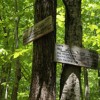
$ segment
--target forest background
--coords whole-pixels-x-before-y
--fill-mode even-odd
[[[16,59],[19,59],[21,68],[21,78],[19,82],[18,96],[18,100],[27,100],[29,96],[30,88],[31,77],[32,63],[32,43],[27,44],[29,45],[24,46],[23,43],[23,32],[30,27],[34,25],[34,4],[33,0],[21,0],[17,2],[17,6],[16,7],[16,2],[13,0],[0,0],[0,91],[2,86],[3,86],[3,92],[2,96],[7,100],[11,100],[11,96],[13,92],[13,86],[15,83],[16,78],[15,75],[16,67],[15,69]],[[100,8],[100,4],[99,0],[82,0],[82,17],[83,35],[83,39],[82,43],[84,47],[85,48],[95,50],[100,54]],[[100,77],[98,77],[98,70],[88,69],[88,78],[90,90],[90,100],[100,100]],[[58,0],[57,7],[57,25],[56,23],[57,29],[57,43],[62,44],[64,44],[64,24],[65,20],[64,15],[65,17],[65,11],[63,3],[61,0]],[[56,72],[57,78],[56,83],[56,88],[57,100],[58,100],[59,96],[59,88],[61,68],[61,64],[57,64],[57,74]],[[84,94],[84,80],[83,69],[82,67],[81,82],[82,80],[83,96]],[[16,30],[18,27],[18,34],[16,37]]]

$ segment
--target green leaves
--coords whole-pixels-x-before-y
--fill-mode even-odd
[[[5,63],[7,59],[8,53],[4,48],[1,48],[0,51],[0,60],[1,64],[4,64]]]
[[[12,81],[14,78],[14,71],[15,69],[14,60],[19,57],[21,58],[21,65],[25,67],[22,68],[22,78],[20,84],[18,100],[28,99],[29,89],[29,81],[25,81],[25,78],[24,78],[26,75],[26,78],[30,79],[31,70],[32,58],[32,45],[28,45],[24,47],[23,46],[22,40],[23,36],[23,31],[27,29],[25,28],[32,26],[34,21],[33,20],[33,15],[34,17],[33,10],[33,1],[35,0],[19,0],[18,3],[18,11],[19,12],[15,13],[14,5],[14,1],[12,0],[0,0],[0,16],[2,19],[2,20],[0,19],[0,73],[1,71],[1,66],[8,63],[11,63],[10,68],[11,66],[11,75],[8,76],[10,85],[9,86],[10,90],[8,93],[8,100],[11,100],[10,97],[12,87],[13,83]],[[83,44],[85,48],[97,50],[100,54],[100,0],[82,0],[82,14],[83,32]],[[61,0],[58,0],[57,15],[57,43],[64,43],[64,35],[65,31],[64,27],[65,21],[64,23],[65,17],[65,11],[64,6]],[[94,90],[98,91],[97,86],[97,72],[90,70],[89,79],[90,77],[90,82],[89,82],[91,90],[91,94],[90,92],[91,97],[95,97],[93,93],[94,93]],[[15,45],[14,33],[15,25],[15,18],[19,16],[20,16],[19,31],[19,49],[14,50],[16,49],[14,47]],[[57,65],[57,99],[59,95],[59,84],[61,69],[61,65]],[[98,98],[98,94],[97,96],[96,94],[97,98],[92,99],[94,100],[97,100]],[[5,84],[7,83],[2,83],[3,86],[7,85]],[[4,31],[4,26],[6,30],[6,32],[4,32]],[[3,77],[5,75],[0,75],[0,77]],[[95,87],[94,85],[95,83]]]
[[[18,57],[23,55],[24,53],[28,52],[29,49],[24,49],[26,50],[22,49],[18,49],[14,52],[13,57],[14,59]]]
[[[1,48],[0,51],[0,55],[7,55],[9,53],[3,48]]]
[[[99,0],[93,1],[89,2],[91,1],[83,0],[82,3],[82,9],[83,7],[82,11],[82,15],[83,29],[83,43],[85,47],[89,49],[89,48],[97,50],[99,48],[100,48],[99,42],[100,44],[99,40],[100,42],[99,38],[100,40],[99,34],[100,36],[100,22],[99,24],[100,16],[100,12],[99,14],[100,10],[99,11],[100,7],[100,5],[99,7],[100,3]]]
[[[82,15],[83,31],[83,44],[85,48],[92,49],[98,51],[99,55],[100,53],[100,1],[98,0],[82,0]],[[99,99],[98,100],[100,99],[99,97],[98,88],[99,88],[98,83],[98,77],[97,73],[99,73],[95,70],[89,70],[88,73],[89,73],[88,78],[89,78],[90,94],[90,98],[91,100],[95,100]]]
[[[94,31],[95,28],[97,31],[98,27],[99,26],[92,24],[91,26],[91,24],[88,26],[86,27],[88,28],[92,31]]]

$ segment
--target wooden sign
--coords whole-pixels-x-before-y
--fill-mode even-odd
[[[48,16],[48,17],[38,23],[33,27],[32,27],[25,31],[23,38],[23,43],[26,44],[39,38],[49,33],[50,32],[54,31],[53,30],[52,16]]]
[[[85,67],[97,69],[98,63],[98,56],[97,52],[93,51],[86,50],[86,49],[75,46],[72,46],[71,48],[67,45],[57,45],[56,43],[55,48],[55,61],[58,62],[69,64],[79,66],[84,66]]]

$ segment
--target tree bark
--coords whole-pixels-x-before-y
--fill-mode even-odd
[[[35,5],[34,3],[35,8],[34,19],[35,24],[40,21],[49,16],[50,14],[53,18],[53,21],[54,31],[49,33],[49,34],[46,35],[41,38],[38,38],[40,39],[34,41],[33,54],[33,58],[32,75],[31,86],[30,90],[30,94],[29,99],[32,100],[56,100],[55,92],[56,90],[56,63],[54,63],[54,50],[56,38],[56,0],[35,0]]]
[[[90,100],[89,93],[90,95],[90,92],[88,80],[88,72],[86,68],[84,68],[84,82],[85,94],[85,100]]]
[[[99,90],[98,91],[100,95],[100,56],[99,54],[99,58],[98,63],[99,61],[98,68],[98,88]]]
[[[65,7],[66,11],[65,16],[65,43],[69,45],[71,47],[73,45],[80,46],[81,48],[82,44],[82,31],[81,16],[81,0],[63,0]],[[61,76],[60,87],[60,96],[61,100],[80,100],[80,79],[81,67],[71,65],[67,64],[63,64],[63,68]]]
[[[5,87],[4,87],[3,83],[6,83],[7,81],[7,69],[5,65],[6,65],[5,63],[3,66],[2,64],[1,76],[2,76],[0,82],[0,100],[3,100],[4,98]]]

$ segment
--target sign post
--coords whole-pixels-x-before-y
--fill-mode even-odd
[[[36,24],[35,26],[28,29],[24,32],[23,39],[23,44],[26,44],[39,38],[47,34],[48,34],[48,33],[53,31],[53,27],[52,16],[48,16],[48,17]]]
[[[94,51],[90,51],[83,48],[82,48],[75,46],[70,47],[67,45],[57,45],[56,43],[55,48],[55,56],[54,60],[57,62],[63,63],[70,64],[78,66],[83,66],[84,67],[97,69],[98,63],[98,53]]]

